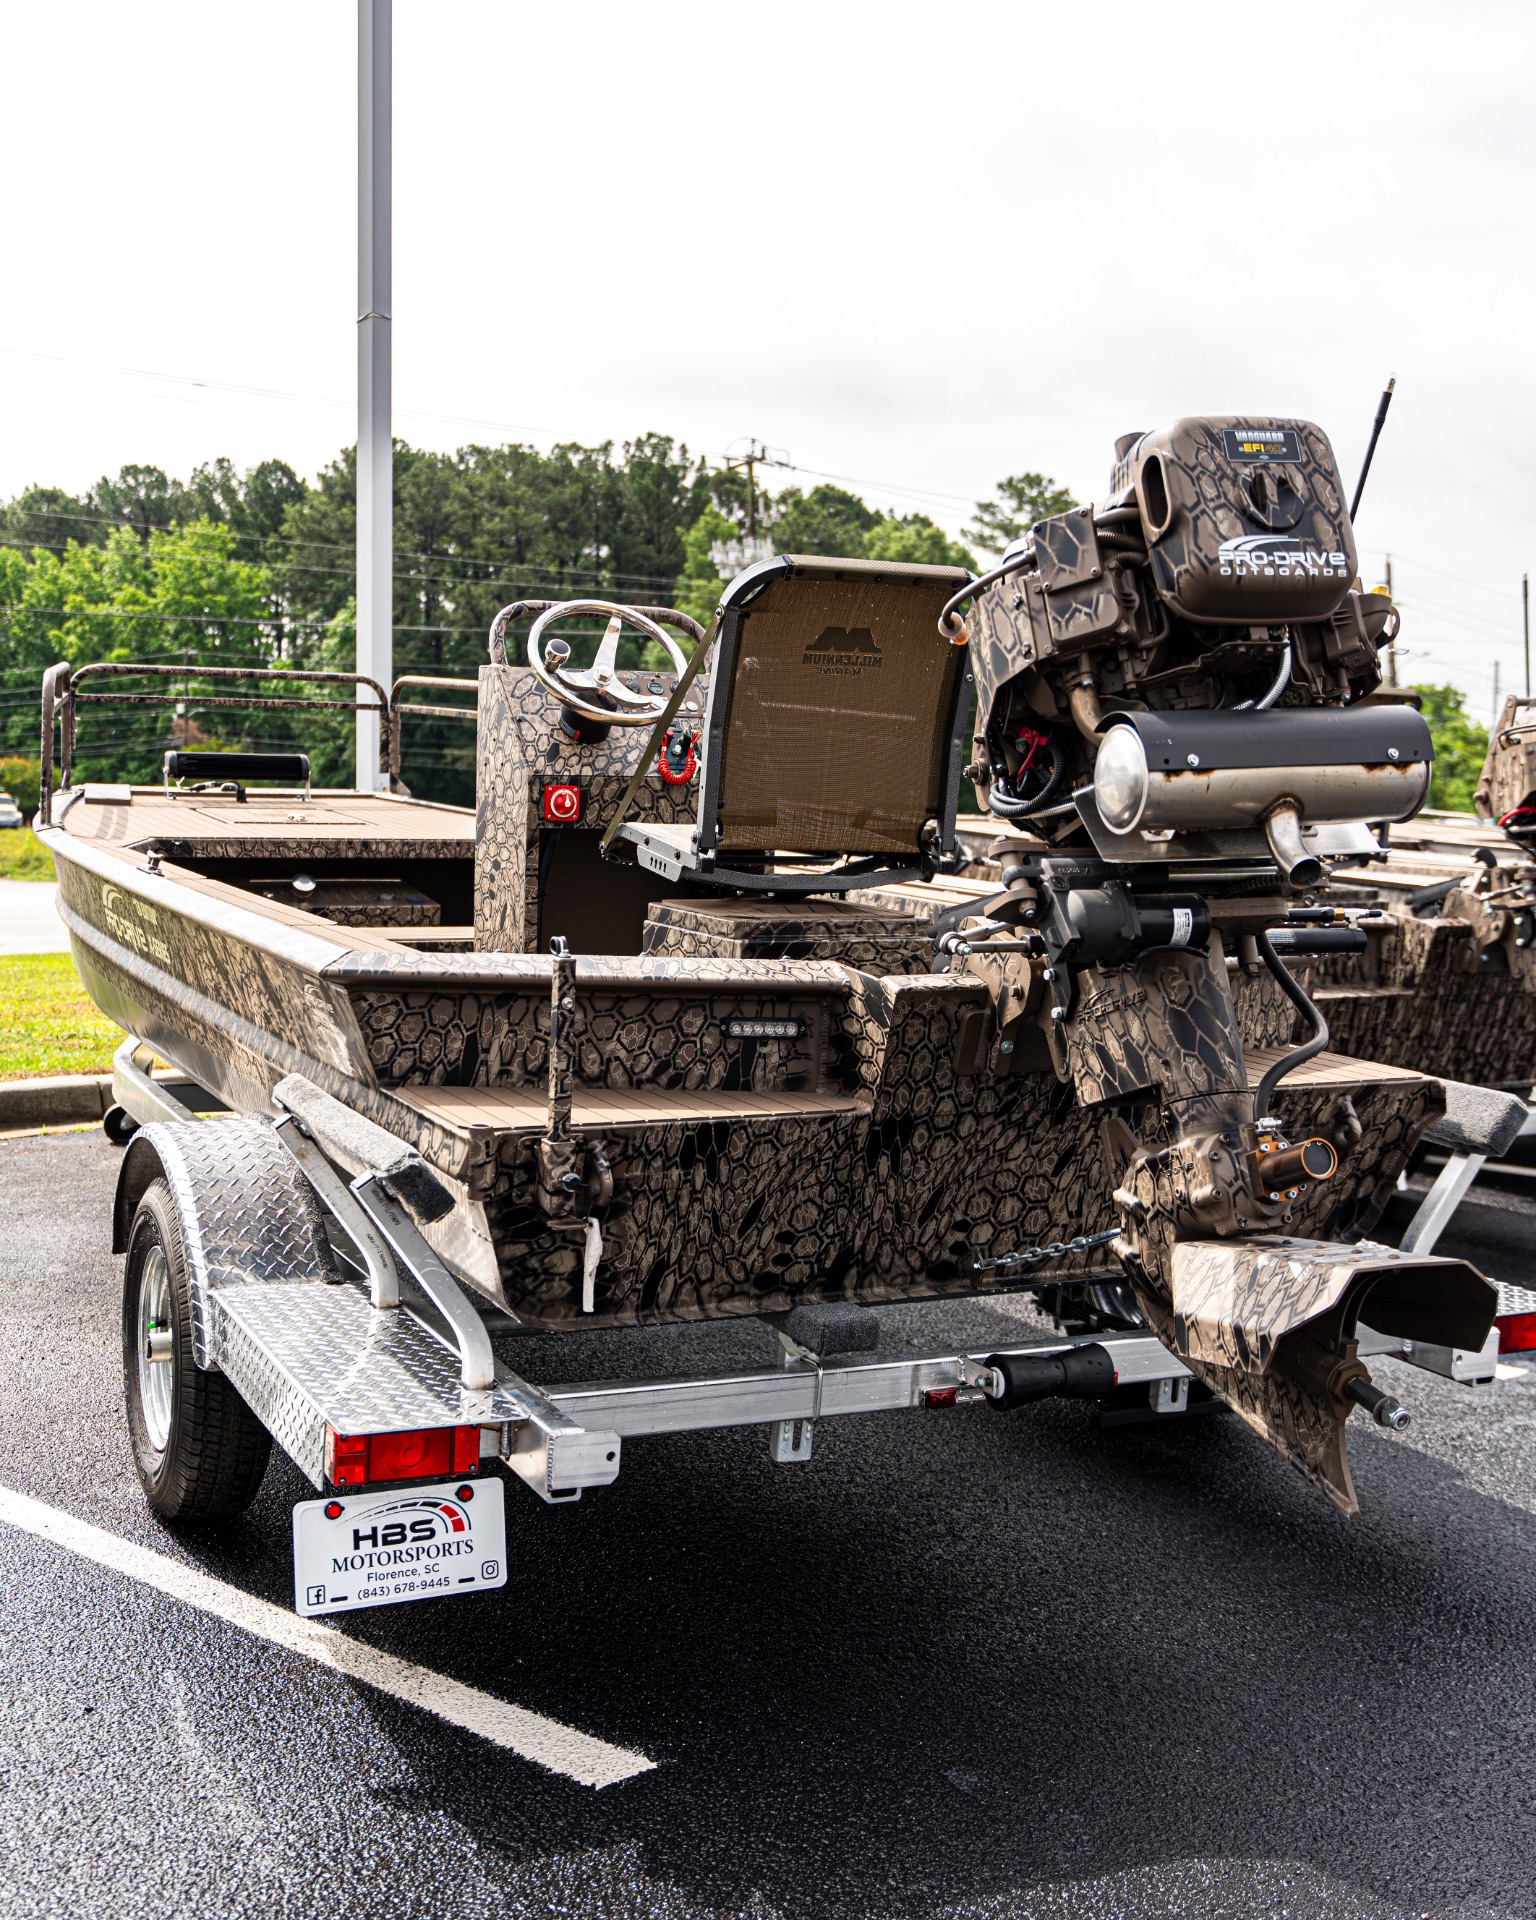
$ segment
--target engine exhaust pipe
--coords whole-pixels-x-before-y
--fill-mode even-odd
[[[1304,1185],[1318,1184],[1332,1178],[1339,1165],[1339,1155],[1330,1141],[1318,1135],[1297,1145],[1252,1154],[1248,1162],[1251,1182],[1256,1191],[1268,1194],[1271,1201],[1287,1196]]]
[[[1300,811],[1293,801],[1285,800],[1275,805],[1264,818],[1264,827],[1270,848],[1284,879],[1293,887],[1302,889],[1317,885],[1323,878],[1323,864],[1319,858],[1307,850],[1301,834],[1302,819]]]

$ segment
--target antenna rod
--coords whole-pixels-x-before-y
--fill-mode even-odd
[[[1357,518],[1359,506],[1376,447],[1382,430],[1395,387],[1395,376],[1391,376],[1381,396],[1350,511],[1351,522]]]

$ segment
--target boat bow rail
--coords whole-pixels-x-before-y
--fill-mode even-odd
[[[119,662],[92,662],[82,666],[59,661],[43,675],[41,698],[41,771],[38,821],[44,827],[51,825],[56,732],[62,792],[70,791],[75,754],[78,710],[81,705],[147,705],[184,709],[190,698],[201,708],[334,710],[378,713],[381,756],[398,771],[397,722],[392,724],[391,697],[381,684],[365,675],[333,671],[306,671],[257,667]],[[224,691],[229,682],[252,686],[306,687],[310,691],[235,693]],[[124,691],[115,684],[125,679],[165,682],[165,691]],[[356,689],[352,699],[338,699],[314,692],[315,688],[343,685]],[[83,691],[85,681],[112,680],[113,686]],[[373,695],[371,702],[360,698],[365,691]]]

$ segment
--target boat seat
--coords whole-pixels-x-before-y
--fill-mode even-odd
[[[605,855],[633,861],[666,879],[724,890],[796,895],[840,893],[882,878],[927,876],[937,855],[953,851],[969,679],[965,649],[946,642],[937,625],[942,607],[971,577],[962,569],[814,556],[779,556],[751,567],[730,584],[717,611],[712,674],[699,749],[698,805],[695,819],[678,824],[625,819],[623,806],[602,840]],[[688,681],[685,675],[642,760],[649,767],[662,753]]]

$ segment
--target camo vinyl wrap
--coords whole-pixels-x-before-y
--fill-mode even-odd
[[[1531,703],[1513,695],[1507,697],[1492,737],[1476,794],[1476,810],[1480,815],[1495,822],[1527,804],[1536,790],[1536,719],[1528,710]]]
[[[1300,975],[1329,1023],[1334,1050],[1472,1084],[1524,1083],[1536,1079],[1536,991],[1510,971],[1529,967],[1531,955],[1514,950],[1511,931],[1478,924],[1485,917],[1474,896],[1452,896],[1442,917],[1421,919],[1402,912],[1387,927],[1372,930],[1370,950],[1357,961],[1336,962]]]
[[[644,952],[682,957],[759,958],[833,961],[875,974],[926,974],[933,966],[933,941],[927,927],[908,914],[887,910],[847,907],[838,902],[817,902],[786,912],[765,908],[756,902],[656,902],[644,929]]]
[[[1237,1369],[1268,1369],[1282,1337],[1338,1304],[1362,1265],[1357,1254],[1341,1260],[1341,1247],[1288,1236],[1251,1236],[1243,1242],[1244,1259],[1235,1263],[1224,1256],[1228,1250],[1199,1242],[1182,1242],[1175,1250],[1172,1271],[1174,1316],[1180,1351],[1203,1363]]]
[[[1238,1024],[1219,943],[1213,934],[1209,954],[1189,952],[1152,955],[1134,967],[1084,969],[1079,976],[1079,1004],[1067,1028],[1068,1058],[1079,1099],[1090,1105],[1160,1089],[1169,1105],[1212,1094],[1246,1094],[1247,1084]]]
[[[616,1175],[590,1326],[751,1313],[816,1298],[897,1299],[979,1290],[992,1283],[972,1271],[973,1259],[1083,1230],[1091,1211],[1102,1227],[1095,1125],[1051,1075],[956,1076],[954,1062],[959,1014],[985,998],[976,982],[937,976],[879,980],[842,968],[699,960],[627,964],[651,979],[644,991],[604,992],[591,977],[610,964],[579,960],[574,1039],[578,1087],[769,1093],[816,1087],[818,1075],[842,1109],[653,1123],[644,1119],[599,1129]],[[372,1066],[386,1080],[542,1090],[548,1070],[548,961],[525,988],[469,992],[461,984],[394,988],[358,984],[352,995]],[[554,1325],[574,1320],[579,1310],[579,1253],[540,1209],[531,1125],[503,1130],[488,1181],[480,1182],[507,1303],[521,1317]],[[724,1015],[798,1018],[807,1033],[798,1041],[730,1041]],[[667,991],[668,978],[715,989],[707,994]],[[1085,1269],[1081,1259],[1061,1263],[1066,1275]]]
[[[1352,1405],[1341,1390],[1343,1380],[1360,1369],[1354,1332],[1361,1313],[1369,1313],[1373,1288],[1397,1274],[1425,1283],[1424,1260],[1367,1242],[1348,1247],[1289,1235],[1255,1235],[1236,1250],[1211,1243],[1182,1243],[1174,1253],[1172,1337],[1176,1349],[1201,1365],[1202,1377],[1223,1379],[1235,1409],[1349,1517],[1358,1512],[1343,1436]],[[1473,1310],[1454,1337],[1470,1341],[1492,1322],[1493,1288],[1479,1280],[1480,1290],[1489,1296],[1484,1319]]]
[[[536,944],[538,855],[543,831],[543,790],[549,784],[574,784],[582,793],[581,825],[589,830],[607,827],[652,737],[653,727],[613,727],[604,740],[578,745],[559,731],[559,706],[527,668],[481,667],[477,743],[477,820],[475,890],[476,950],[530,952]],[[694,820],[698,803],[697,779],[673,786],[653,766],[638,790],[626,818],[667,826]],[[620,674],[621,682],[640,692],[655,684],[670,693],[676,676],[641,672]],[[707,696],[707,678],[701,674],[680,717],[699,723],[691,705]]]
[[[1229,972],[1229,981],[1234,1001],[1242,1044],[1245,1048],[1270,1047],[1292,1044],[1299,1020],[1295,1008],[1268,971],[1263,968],[1252,974],[1240,969]]]
[[[1180,616],[1197,621],[1313,621],[1328,618],[1342,602],[1358,567],[1342,480],[1327,436],[1312,423],[1253,416],[1185,419],[1141,439],[1129,460],[1148,540],[1153,578],[1161,596]],[[1252,499],[1234,499],[1233,466],[1222,437],[1225,431],[1294,429],[1301,462],[1268,461],[1237,468],[1240,489],[1260,472],[1292,490],[1294,505],[1265,509]],[[1283,535],[1310,553],[1342,552],[1345,564],[1324,571],[1295,569],[1283,578],[1275,567],[1255,567],[1247,579],[1234,579],[1220,548],[1234,537]],[[1149,517],[1146,469],[1154,455],[1159,461],[1171,513],[1161,534]]]
[[[1219,941],[1213,935],[1210,952],[1150,955],[1133,967],[1083,971],[1066,1054],[1080,1097],[1087,1103],[1121,1106],[1135,1117],[1143,1148],[1128,1165],[1109,1169],[1121,1192],[1122,1254],[1141,1313],[1190,1368],[1346,1513],[1356,1511],[1342,1435],[1350,1405],[1293,1370],[1267,1370],[1276,1342],[1332,1305],[1319,1261],[1340,1261],[1341,1247],[1280,1264],[1253,1251],[1280,1244],[1258,1227],[1283,1226],[1296,1236],[1358,1234],[1372,1225],[1424,1126],[1444,1110],[1443,1093],[1433,1081],[1380,1081],[1351,1088],[1281,1085],[1275,1102],[1291,1139],[1325,1133],[1341,1152],[1340,1173],[1284,1208],[1251,1196],[1239,1160],[1253,1144],[1253,1106],[1237,1014]],[[1330,1367],[1353,1357],[1332,1331],[1317,1326],[1315,1343]]]
[[[1344,1429],[1351,1408],[1280,1371],[1263,1372],[1213,1362],[1186,1360],[1198,1379],[1211,1388],[1252,1430],[1271,1445],[1348,1518],[1358,1515],[1358,1504],[1349,1467]],[[1179,1322],[1163,1303],[1154,1299],[1140,1300],[1150,1326],[1173,1352],[1180,1352]],[[1345,1364],[1354,1357],[1353,1341],[1337,1357]],[[1199,1246],[1189,1245],[1188,1253],[1200,1253]]]
[[[651,1088],[670,1092],[783,1090],[815,1083],[815,1063],[802,1041],[730,1039],[725,1020],[797,1019],[814,1036],[827,1026],[826,998],[789,987],[766,991],[748,978],[714,993],[580,991],[573,1043],[579,1085],[618,1091]],[[545,1087],[548,1070],[549,988],[474,990],[446,982],[435,987],[358,987],[352,999],[371,1067],[383,1081],[398,1085],[473,1087],[510,1090]]]
[[[243,807],[231,800],[199,806],[185,798],[166,803],[156,796],[136,797],[132,804],[99,804],[77,799],[63,814],[62,828],[73,839],[107,849],[137,849],[151,840],[183,841],[199,854],[214,854],[223,859],[292,865],[307,861],[358,859],[371,864],[465,858],[471,853],[467,820],[454,809],[423,803],[362,799],[361,805],[347,806],[352,796],[326,797],[309,805],[294,797],[289,815],[251,801]],[[413,834],[391,835],[365,816],[383,808],[419,829]],[[243,829],[247,812],[261,830]],[[425,829],[440,822],[446,830],[430,835]]]
[[[1029,576],[1023,575],[1016,579],[1006,578],[977,597],[966,616],[969,661],[976,689],[976,727],[973,750],[976,763],[985,766],[989,761],[983,732],[998,693],[1007,683],[1036,663],[1037,643],[1031,618]],[[1048,688],[1042,697],[1050,699]]]
[[[843,1112],[781,1114],[664,1125],[641,1122],[600,1130],[616,1180],[590,1325],[618,1325],[757,1313],[821,1299],[894,1300],[980,1292],[1008,1281],[975,1272],[975,1260],[1109,1224],[1094,1121],[1051,1075],[959,1076],[954,1071],[958,1016],[984,997],[977,983],[936,977],[883,980],[852,974],[830,1038],[836,1079],[851,1098]],[[507,1136],[488,1210],[508,1298],[517,1314],[552,1326],[575,1321],[579,1306],[579,1263],[570,1242],[551,1232],[538,1209],[526,1141]],[[1064,1260],[1056,1271],[1070,1279],[1105,1267],[1090,1254]]]

